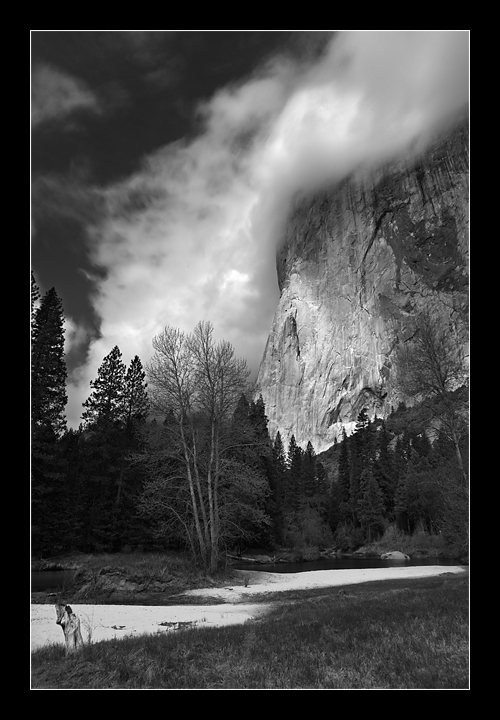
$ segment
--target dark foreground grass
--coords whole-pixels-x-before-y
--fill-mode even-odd
[[[265,619],[231,627],[182,630],[171,634],[103,642],[87,646],[77,655],[65,657],[62,647],[48,647],[32,653],[32,689],[468,689],[468,584],[466,576],[444,576],[435,578],[389,581],[304,592],[286,596],[280,594],[275,608]]]

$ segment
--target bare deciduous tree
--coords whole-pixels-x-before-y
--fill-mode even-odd
[[[455,451],[457,463],[462,478],[463,490],[467,487],[467,475],[461,451],[461,440],[468,427],[467,405],[468,401],[468,374],[460,340],[449,328],[444,327],[431,317],[430,313],[424,312],[416,319],[413,337],[400,351],[398,359],[398,377],[401,390],[408,396],[425,402],[431,418],[438,420],[440,427],[452,443]]]
[[[156,412],[170,417],[178,439],[188,490],[197,548],[204,564],[212,572],[216,572],[219,556],[221,520],[219,485],[223,467],[223,455],[229,422],[237,402],[245,388],[249,374],[246,362],[235,357],[233,347],[226,341],[214,342],[212,323],[200,322],[190,335],[169,326],[153,339],[154,355],[147,367],[151,404]]]

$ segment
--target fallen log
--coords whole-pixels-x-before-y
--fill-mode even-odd
[[[226,557],[235,561],[240,562],[252,564],[271,564],[277,562],[276,558],[272,558],[267,556],[263,557],[262,556],[253,558],[245,556],[237,556],[227,553],[226,552]]]

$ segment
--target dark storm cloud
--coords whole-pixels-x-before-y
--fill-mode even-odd
[[[32,126],[36,127],[47,122],[68,123],[70,118],[74,117],[77,112],[100,113],[99,101],[96,96],[88,87],[86,83],[46,64],[39,64],[33,69],[32,78]]]

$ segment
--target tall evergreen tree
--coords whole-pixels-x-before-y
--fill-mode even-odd
[[[384,506],[382,493],[375,478],[372,467],[372,463],[370,461],[362,472],[360,480],[359,497],[357,505],[357,512],[359,520],[367,535],[368,542],[371,542],[375,534],[381,532],[383,528],[383,522]]]
[[[258,464],[255,469],[266,480],[267,486],[266,498],[263,504],[263,510],[270,519],[269,524],[261,527],[260,534],[254,536],[256,541],[264,546],[280,540],[282,520],[281,511],[281,488],[276,484],[273,461],[273,444],[270,437],[268,427],[268,420],[262,395],[257,398],[258,399],[249,403],[249,419],[252,429],[252,437],[254,445],[254,453],[258,459]]]
[[[416,460],[408,464],[404,473],[399,476],[395,497],[395,512],[398,525],[402,530],[411,535],[415,529],[421,513],[418,473]]]
[[[348,445],[348,438],[344,427],[343,432],[342,441],[340,445],[339,463],[338,470],[339,500],[342,503],[346,506],[345,514],[347,515],[347,510],[350,499],[350,469]]]
[[[253,433],[254,441],[260,449],[260,453],[267,456],[271,448],[271,441],[268,429],[268,421],[265,410],[265,405],[261,394],[256,401],[252,401],[249,406],[249,419],[253,429]]]
[[[31,298],[32,305],[31,350],[32,371],[31,378],[31,406],[32,428],[31,463],[31,491],[32,551],[39,554],[50,554],[64,549],[67,535],[68,515],[64,491],[64,465],[58,443],[66,428],[65,407],[67,401],[66,388],[67,375],[64,352],[64,321],[62,304],[54,288],[48,291],[38,304],[39,293],[32,273]]]
[[[341,522],[345,521],[345,516],[344,516],[340,493],[339,482],[333,482],[330,489],[328,500],[329,500],[328,509],[327,522],[332,532],[334,533]]]
[[[55,437],[59,437],[66,429],[65,407],[67,402],[66,385],[67,373],[64,350],[64,317],[62,303],[53,287],[42,299],[39,306],[35,311],[32,332],[32,359],[31,396],[32,420],[35,428],[44,428],[54,433]]]
[[[383,494],[385,513],[390,522],[394,519],[394,500],[397,483],[393,459],[393,455],[390,448],[390,437],[385,422],[382,422],[380,430],[377,437],[377,453],[376,460],[374,464],[374,471],[375,477]]]
[[[273,445],[273,463],[276,469],[277,473],[281,480],[281,484],[283,485],[287,466],[285,452],[280,432],[278,431],[275,438]]]
[[[274,440],[272,451],[272,479],[270,483],[271,489],[271,498],[273,505],[270,513],[273,523],[273,530],[275,539],[277,543],[283,543],[284,517],[283,519],[287,473],[287,468],[286,455],[280,432],[278,431]]]
[[[139,357],[135,356],[127,371],[119,347],[115,346],[104,359],[98,370],[98,377],[90,383],[93,392],[83,404],[85,409],[82,415],[84,433],[81,442],[85,459],[82,472],[85,478],[87,505],[85,520],[85,549],[118,549],[128,540],[135,517],[134,499],[139,491],[139,470],[131,466],[130,454],[136,451],[140,442],[139,428],[145,421],[148,410],[148,400],[144,373]]]
[[[271,461],[271,454],[272,446],[267,427],[268,421],[265,412],[265,406],[261,396],[256,402],[246,400],[245,394],[241,394],[232,417],[231,428],[228,437],[228,449],[226,454],[236,460],[252,467],[259,472],[268,473],[268,467]]]
[[[241,552],[243,542],[249,542],[251,537],[253,542],[264,546],[274,542],[276,519],[280,509],[278,489],[275,482],[273,459],[273,449],[268,430],[268,421],[262,396],[255,401],[248,401],[243,392],[237,403],[233,414],[230,432],[228,434],[228,446],[224,456],[237,462],[242,472],[251,471],[254,477],[258,477],[266,489],[265,498],[262,503],[262,508],[271,521],[252,530],[251,522],[245,522],[245,531],[241,525],[242,534],[236,543],[237,550]]]
[[[235,434],[235,443],[242,439],[246,439],[249,443],[251,433],[249,420],[250,410],[250,405],[244,393],[242,393],[239,399],[233,414],[233,419],[232,423]]]
[[[299,506],[302,495],[302,464],[303,452],[300,446],[296,444],[295,436],[292,435],[289,442],[287,461],[288,468],[285,500],[288,507],[293,510],[297,510]]]
[[[112,350],[104,359],[98,370],[98,378],[90,382],[92,392],[83,405],[86,409],[82,415],[85,429],[100,423],[122,425],[126,416],[125,371],[125,366],[122,360],[122,353],[117,345]]]
[[[146,375],[139,358],[136,354],[127,370],[124,380],[124,417],[123,421],[124,427],[117,444],[121,447],[119,465],[120,469],[117,483],[118,487],[115,504],[115,510],[121,506],[127,476],[131,474],[127,461],[127,455],[136,450],[139,437],[136,431],[145,423],[149,410],[149,402],[147,392],[147,384],[145,380]]]
[[[128,431],[136,423],[140,423],[146,420],[149,410],[149,401],[147,391],[146,375],[139,357],[136,355],[131,362],[124,379],[125,424]]]
[[[316,473],[316,456],[314,448],[310,440],[308,442],[307,447],[303,454],[301,467],[302,485],[304,497],[311,499],[316,495],[318,488]]]
[[[318,492],[327,495],[330,489],[330,483],[329,479],[328,472],[324,464],[316,459],[316,476],[317,490]]]
[[[358,415],[354,433],[350,439],[349,446],[350,455],[349,459],[350,463],[350,507],[355,519],[357,519],[357,514],[358,502],[360,495],[360,481],[363,470],[365,468],[368,455],[368,435],[370,423],[366,409],[362,409]]]

